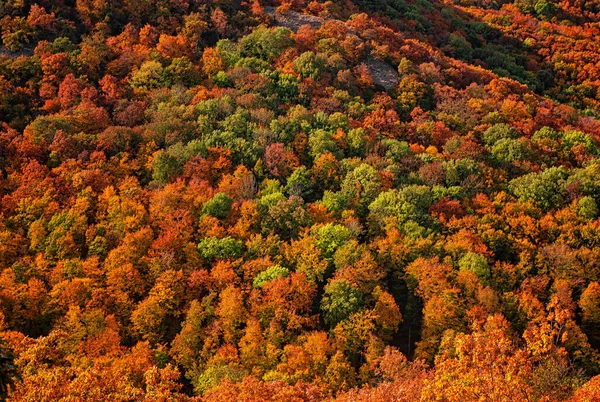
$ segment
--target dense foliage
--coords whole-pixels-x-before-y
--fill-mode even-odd
[[[13,401],[572,401],[593,401],[600,397],[600,43],[600,5],[590,2],[540,0],[439,2],[424,0],[290,1],[86,0],[40,2],[0,0],[0,397]]]

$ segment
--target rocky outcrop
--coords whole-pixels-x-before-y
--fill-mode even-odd
[[[371,58],[369,58],[364,62],[375,84],[383,88],[388,91],[396,86],[399,82],[399,75],[396,69],[395,69],[389,64],[383,61]]]
[[[278,13],[274,7],[265,7],[264,11],[272,20],[273,25],[285,27],[296,33],[302,25],[308,25],[314,28],[319,28],[325,21],[325,19],[312,15],[299,13],[290,9],[285,13]],[[399,81],[399,76],[396,70],[392,66],[385,62],[374,58],[368,58],[363,64],[366,66],[376,85],[383,88],[388,91],[396,86]]]
[[[303,14],[292,10],[288,11],[284,14],[277,12],[274,7],[265,7],[264,10],[267,15],[273,19],[275,25],[282,26],[288,28],[294,32],[297,32],[301,25],[309,25],[314,28],[317,28],[321,26],[325,20],[322,18],[307,14]]]

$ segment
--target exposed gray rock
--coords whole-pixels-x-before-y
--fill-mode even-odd
[[[363,63],[367,68],[369,72],[372,77],[375,84],[384,88],[388,91],[396,86],[399,82],[399,75],[396,69],[395,69],[389,64],[383,61],[371,58],[369,58]]]
[[[294,32],[297,32],[301,25],[309,25],[314,28],[320,27],[323,23],[325,19],[307,14],[302,14],[292,10],[287,11],[285,14],[278,13],[274,7],[264,7],[265,14],[266,14],[273,19],[275,25],[282,26],[288,28]]]
[[[15,59],[21,56],[25,56],[30,57],[34,55],[34,50],[30,48],[22,48],[21,50],[14,52],[2,47],[0,47],[0,57],[2,56],[6,56]]]

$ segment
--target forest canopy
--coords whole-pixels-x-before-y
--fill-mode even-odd
[[[545,401],[592,402],[600,396],[600,9],[594,1],[382,0],[294,0],[22,1],[0,1],[0,400],[18,401]]]

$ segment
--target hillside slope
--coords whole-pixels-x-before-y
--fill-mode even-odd
[[[600,159],[598,5],[591,3],[518,0],[514,3],[381,0],[306,2],[158,0],[1,2],[0,95],[0,400],[23,401],[593,401],[600,397]]]

